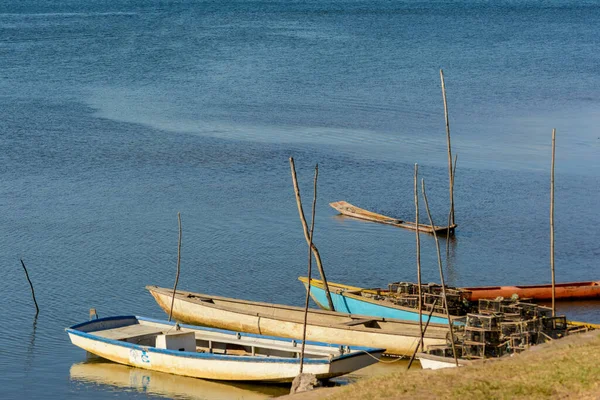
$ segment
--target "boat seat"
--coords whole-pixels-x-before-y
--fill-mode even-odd
[[[137,324],[121,327],[115,328],[92,332],[93,334],[107,339],[118,340],[122,341],[124,340],[131,339],[143,336],[155,335],[162,334],[163,330],[157,327]]]

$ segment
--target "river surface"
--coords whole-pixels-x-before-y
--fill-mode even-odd
[[[0,398],[255,398],[284,393],[289,389],[254,385],[227,385],[152,373],[86,359],[85,352],[71,345],[63,328],[87,320],[91,306],[102,316],[132,314],[161,318],[165,316],[143,287],[150,284],[172,287],[177,265],[178,211],[183,223],[180,288],[230,297],[302,305],[305,293],[296,277],[306,274],[307,252],[294,198],[288,158],[294,156],[307,215],[311,206],[314,165],[319,164],[315,241],[330,281],[373,287],[400,280],[416,281],[415,232],[338,217],[327,203],[343,199],[363,208],[409,220],[414,220],[413,170],[418,162],[435,224],[445,225],[449,206],[445,125],[439,70],[445,71],[453,155],[458,155],[455,189],[456,233],[445,261],[445,240],[440,241],[448,283],[467,286],[550,282],[550,229],[549,225],[551,132],[556,127],[555,257],[557,282],[600,279],[600,129],[600,3],[596,1],[389,1],[347,0],[291,1],[23,0],[0,3],[0,254],[1,276]],[[433,236],[421,236],[423,280],[439,283],[436,248]],[[584,302],[558,306],[571,318],[600,323],[600,306]],[[40,309],[38,318],[20,260],[27,265]],[[421,198],[421,219],[427,217]]]

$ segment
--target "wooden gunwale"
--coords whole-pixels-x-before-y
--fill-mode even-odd
[[[455,223],[449,226],[436,226],[432,229],[431,225],[421,224],[415,224],[415,222],[406,221],[383,215],[357,207],[345,201],[330,202],[330,206],[338,211],[343,215],[363,220],[385,224],[412,230],[418,230],[420,232],[429,233],[438,232],[443,233],[449,229],[452,234],[457,226]]]

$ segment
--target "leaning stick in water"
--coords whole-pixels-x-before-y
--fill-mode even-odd
[[[331,297],[328,285],[319,252],[315,245],[310,241],[308,226],[304,214],[301,199],[299,188],[297,180],[294,161],[291,156],[289,159],[296,200],[299,214],[303,229],[305,238],[313,253],[322,279],[327,297],[329,308],[331,311],[335,311]],[[309,287],[311,283],[309,279],[308,283]]]
[[[448,165],[449,181],[450,208],[451,212],[451,221],[453,225],[455,223],[454,214],[453,182],[452,159],[450,134],[449,121],[447,102],[445,84],[443,71],[441,68],[440,70],[441,85],[443,98],[445,118],[445,122],[447,138]]]
[[[449,245],[450,231],[451,218],[453,218],[454,211],[453,207],[451,207],[448,216],[448,223],[446,235],[446,262],[448,266],[449,252]],[[457,155],[455,155],[454,158],[454,162],[452,176],[452,180],[451,184],[452,188],[452,192],[453,192],[456,167],[457,159]]]
[[[176,278],[173,290],[172,302],[169,315],[169,319],[167,320],[171,321],[175,298],[177,285],[178,283],[180,272],[180,265],[181,243],[182,233],[180,213],[178,212],[177,217],[178,215],[179,237],[178,243],[177,264],[177,269]]]
[[[312,215],[309,239],[308,254],[308,279],[309,285],[307,286],[307,290],[305,302],[304,319],[303,330],[302,345],[300,359],[300,375],[303,371],[303,366],[305,349],[306,335],[307,323],[308,307],[309,303],[311,286],[310,284],[312,269],[312,250],[311,248],[315,222],[315,214],[317,193],[318,163],[315,167],[314,186],[314,191],[312,207]]]
[[[456,349],[454,341],[454,335],[452,322],[448,307],[446,292],[446,288],[443,271],[440,250],[439,242],[435,230],[433,230],[434,237],[436,245],[440,278],[442,287],[443,299],[446,315],[448,323],[451,340],[451,344],[454,358],[456,366],[458,366],[458,362],[457,358]],[[434,226],[429,207],[425,189],[424,180],[421,180],[422,191],[429,220],[432,227]]]
[[[28,274],[28,272],[24,263],[22,259],[20,259],[21,264],[25,272],[26,277],[29,283],[31,290],[33,299],[36,309],[36,318],[39,313],[39,308],[36,300],[33,286]]]

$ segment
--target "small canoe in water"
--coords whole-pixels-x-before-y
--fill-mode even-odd
[[[543,284],[541,285],[526,285],[504,286],[470,287],[462,288],[466,291],[472,292],[466,297],[472,301],[476,301],[480,299],[491,299],[499,297],[509,298],[515,294],[521,298],[525,298],[546,301],[552,299],[552,284]],[[555,283],[555,300],[586,300],[596,299],[600,300],[600,281],[588,281],[584,282]]]
[[[183,325],[134,316],[116,316],[89,321],[66,329],[73,344],[91,353],[115,362],[145,369],[205,379],[234,381],[291,382],[299,373],[301,345],[297,340]],[[375,363],[383,353],[383,349],[360,347],[350,347],[337,344],[306,342],[303,372],[315,374],[318,379],[327,379],[346,374]]]
[[[304,319],[304,308],[277,304],[248,301],[177,290],[173,308],[173,317],[182,322],[244,332],[292,338],[303,337]],[[417,346],[420,336],[419,322],[397,320],[378,317],[358,315],[314,309],[308,309],[306,336],[307,340],[329,343],[341,343],[352,346],[363,346],[387,349],[384,353],[395,355],[411,355]],[[445,343],[448,332],[448,326],[431,323],[428,328],[424,340],[425,347]],[[173,296],[173,290],[154,286],[146,287],[164,312],[169,313]]]
[[[423,224],[415,224],[415,222],[411,222],[398,219],[373,212],[357,207],[345,201],[331,202],[330,206],[335,209],[343,215],[368,221],[380,223],[413,230],[418,230],[419,232],[430,233],[435,232],[441,234],[450,231],[450,234],[453,234],[456,227],[457,227],[456,223],[450,226],[434,226]]]

